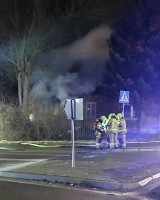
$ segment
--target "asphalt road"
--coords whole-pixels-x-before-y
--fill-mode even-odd
[[[10,171],[10,170],[25,166],[26,166],[29,164],[36,163],[47,160],[53,159],[60,159],[67,156],[70,160],[71,158],[70,148],[54,148],[50,150],[28,150],[23,151],[15,150],[0,150],[0,171]]]
[[[0,171],[6,171],[5,167],[6,168],[7,166],[7,170],[10,170],[12,167],[17,165],[17,166],[21,164],[21,165],[33,162],[34,163],[45,160],[66,160],[66,158],[71,161],[72,159],[71,148],[67,147],[63,148],[53,148],[49,150],[37,150],[23,151],[11,150],[13,151],[5,150],[0,150]],[[91,159],[92,157],[97,155],[96,159],[99,159],[99,155],[103,156],[106,152],[108,155],[112,152],[109,150],[96,151],[93,147],[81,147],[75,149],[76,159],[77,160],[82,160]],[[113,151],[115,152],[114,158],[119,157],[118,154],[122,155],[123,150],[119,150],[121,149]],[[129,152],[133,151],[134,154],[134,149],[129,149],[131,150],[125,150],[127,154],[127,152]],[[153,151],[153,155],[155,154]],[[140,153],[143,154],[143,153],[144,152]]]
[[[78,200],[82,200],[80,199],[87,200],[160,200],[160,187],[157,188],[147,193],[142,195],[134,193],[128,194],[127,193],[123,194],[103,191],[92,190],[84,188],[78,188],[64,185],[52,184],[48,184],[28,182],[23,182],[19,180],[15,180],[16,182],[11,181],[7,181],[4,179],[0,179],[0,200],[38,200],[45,200],[43,199],[52,200],[73,200],[71,199]],[[71,161],[71,148],[66,147],[64,148],[56,148],[41,150],[20,150],[22,151],[16,150],[0,150],[0,171],[6,171],[6,169],[13,169],[11,168],[17,166],[20,164],[24,164],[32,162],[37,162],[41,160],[50,159],[56,159],[60,158],[62,160],[67,158]],[[96,151],[93,146],[83,146],[85,147],[76,148],[76,154],[79,159],[88,159],[96,154],[104,155],[105,151]],[[152,146],[160,147],[159,143],[153,144],[143,143],[141,144],[133,143],[131,149],[137,148],[137,145],[139,145],[143,148],[152,148]],[[118,151],[122,154],[123,150],[118,150],[114,155],[116,159],[119,155]],[[159,150],[156,154],[157,155],[159,154]],[[153,151],[153,155],[155,154]]]
[[[133,193],[129,195],[129,194],[114,193],[110,193],[106,191],[100,191],[92,190],[81,188],[77,188],[70,186],[62,186],[54,184],[46,184],[44,185],[36,183],[26,182],[13,182],[12,180],[6,181],[1,179],[0,182],[0,199],[5,200],[58,200],[64,200],[62,199],[69,200],[159,200],[160,198],[160,186],[149,193],[144,195],[136,194]]]

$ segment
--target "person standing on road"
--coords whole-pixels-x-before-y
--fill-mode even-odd
[[[101,116],[101,118],[100,118],[102,121],[101,125],[102,139],[100,147],[100,148],[104,149],[102,148],[108,148],[109,146],[108,131],[108,118],[105,116]]]
[[[96,139],[96,149],[99,149],[101,144],[102,139],[101,138],[102,134],[101,127],[102,120],[100,119],[96,119],[96,121],[94,127]]]
[[[121,113],[119,113],[117,114],[118,122],[118,133],[119,147],[122,148],[126,148],[126,135],[127,133],[126,122]]]
[[[110,146],[111,150],[113,148],[118,148],[118,136],[117,138],[118,134],[118,120],[115,114],[113,112],[112,115],[111,115],[108,123],[108,127],[110,142]]]
[[[106,116],[101,116],[100,119],[96,119],[96,121],[94,127],[96,139],[96,149],[98,149],[107,148],[109,144],[108,142],[107,133],[107,128],[108,120]]]

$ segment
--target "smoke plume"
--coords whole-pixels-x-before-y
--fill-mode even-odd
[[[46,57],[39,60],[39,65],[47,65],[48,67],[44,69],[40,68],[34,72],[32,77],[31,98],[34,99],[40,99],[44,102],[52,101],[54,98],[60,101],[64,101],[67,98],[76,97],[93,92],[96,88],[102,81],[105,67],[106,63],[109,58],[109,49],[107,41],[109,40],[112,32],[109,27],[101,26],[91,31],[84,37],[76,41],[70,45],[57,49],[55,49],[47,54]]]

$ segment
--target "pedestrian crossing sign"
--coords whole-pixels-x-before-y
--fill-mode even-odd
[[[120,91],[119,99],[119,103],[129,103],[129,91]]]

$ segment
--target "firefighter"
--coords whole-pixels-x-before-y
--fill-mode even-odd
[[[121,113],[119,113],[117,114],[118,122],[118,133],[119,147],[122,148],[126,148],[126,132],[127,134],[126,122]]]
[[[106,132],[106,128],[108,121],[107,117],[105,116],[101,116],[100,118],[102,123],[101,124],[102,127],[100,128],[105,132]]]
[[[111,114],[110,114],[109,118],[108,127],[110,142],[110,146],[111,150],[113,148],[118,148],[118,136],[117,138],[118,134],[118,120],[116,116],[117,115],[113,113]]]
[[[100,133],[102,133],[101,129],[101,125],[102,121],[101,119],[96,119],[96,121],[94,127],[96,139],[96,149],[100,149],[100,147],[102,139],[101,138],[102,134]]]
[[[101,125],[101,143],[100,148],[103,148],[101,149],[105,148],[109,148],[109,144],[108,129],[108,120],[106,116],[101,116],[101,118],[100,118],[102,122]]]

